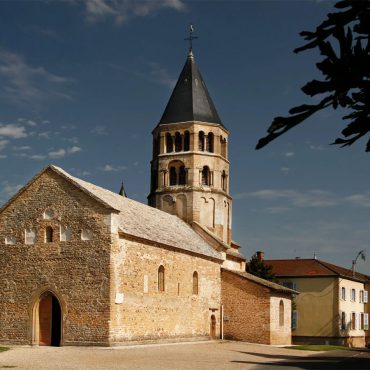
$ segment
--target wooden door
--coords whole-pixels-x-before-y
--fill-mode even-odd
[[[216,319],[214,315],[211,316],[210,329],[210,335],[211,339],[217,338],[216,337]]]
[[[39,345],[44,346],[50,346],[52,337],[52,297],[49,293],[49,295],[44,296],[41,300],[39,304]]]

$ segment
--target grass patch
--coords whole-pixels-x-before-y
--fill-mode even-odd
[[[8,350],[10,349],[7,347],[1,347],[0,345],[0,352],[4,352]]]
[[[284,347],[286,348],[298,350],[317,351],[324,351],[343,350],[350,350],[350,348],[345,346],[331,345],[297,345],[299,346],[294,346]]]

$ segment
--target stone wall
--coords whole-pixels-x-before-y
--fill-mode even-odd
[[[287,297],[287,295],[276,293],[278,292],[271,292],[270,301],[270,344],[279,345],[290,345],[292,336],[291,327],[291,304],[292,302],[291,297]]]
[[[112,255],[112,280],[111,291],[113,299],[112,304],[111,331],[111,344],[132,341],[145,341],[166,339],[193,338],[209,338],[211,314],[215,315],[216,321],[216,337],[220,335],[220,263],[172,249],[131,238],[123,235],[114,245],[114,251]],[[158,270],[161,265],[165,269],[165,292],[160,292],[158,288]],[[198,274],[198,294],[193,294],[193,274],[195,270]]]
[[[222,303],[224,307],[224,335],[225,339],[242,340],[255,343],[270,344],[270,289],[261,285],[241,277],[228,271],[222,270],[221,275],[222,297]]]
[[[43,173],[0,214],[0,343],[38,344],[37,313],[38,302],[43,292],[50,291],[58,298],[62,308],[62,344],[108,344],[110,311],[109,303],[110,295],[109,287],[110,273],[109,269],[111,236],[108,223],[110,211],[105,208],[54,172],[49,169]],[[60,242],[60,225],[69,226],[71,233],[71,241]],[[25,229],[34,229],[36,236],[35,244],[25,244]],[[53,227],[53,242],[45,243],[45,227]],[[92,240],[81,240],[81,229],[92,231]],[[50,219],[45,219],[44,212],[48,209],[55,213]],[[5,244],[5,238],[15,237],[15,244]]]
[[[229,162],[227,158],[228,132],[221,126],[198,122],[188,122],[158,126],[153,132],[154,143],[160,143],[158,150],[153,150],[153,159],[151,163],[152,179],[151,193],[148,198],[150,205],[169,213],[177,215],[188,223],[195,221],[208,228],[227,244],[231,244],[232,212],[232,200],[229,194]],[[185,131],[189,132],[190,138],[189,150],[173,151],[169,153],[166,149],[166,135],[170,134],[174,138],[176,133],[183,135]],[[170,167],[176,164],[185,166],[186,172],[186,185],[170,185]],[[207,135],[214,134],[214,145],[213,152],[199,150],[199,131]],[[208,166],[211,171],[209,185],[203,185],[201,172],[204,166]]]

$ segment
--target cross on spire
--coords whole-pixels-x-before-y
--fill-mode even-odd
[[[192,42],[194,39],[198,39],[198,37],[193,35],[194,31],[194,28],[192,24],[190,24],[189,31],[189,37],[184,39],[184,40],[189,41],[189,52],[193,51],[192,50]]]

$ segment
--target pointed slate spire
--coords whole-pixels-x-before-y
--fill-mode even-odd
[[[123,180],[121,186],[119,193],[119,195],[124,196],[122,197],[127,197],[124,187]]]
[[[197,121],[223,125],[221,121],[202,77],[195,62],[192,50],[189,50],[188,56],[185,64],[175,87],[170,98],[159,124],[166,124],[191,121]]]

